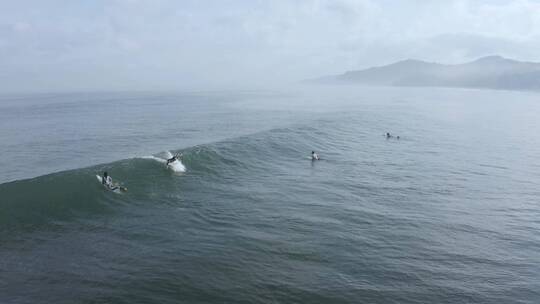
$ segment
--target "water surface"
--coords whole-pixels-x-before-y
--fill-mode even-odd
[[[540,139],[533,133],[540,128],[540,105],[537,94],[445,89],[350,88],[344,87],[308,88],[266,92],[126,93],[52,94],[1,97],[0,106],[0,168],[0,303],[540,303],[540,159]],[[165,151],[182,152],[186,173],[176,175],[155,160],[140,158]],[[94,177],[105,170],[130,190],[120,195],[105,190]],[[314,149],[323,160],[311,163],[308,155]],[[401,136],[386,140],[384,132]]]

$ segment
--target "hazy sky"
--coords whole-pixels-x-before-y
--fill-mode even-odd
[[[411,58],[448,63],[461,62],[485,55],[497,54],[518,59],[540,61],[540,0],[491,1],[471,0],[413,0],[407,1],[385,0],[311,0],[269,1],[137,0],[16,0],[0,0],[0,92],[95,89],[177,89],[234,86],[288,82]]]

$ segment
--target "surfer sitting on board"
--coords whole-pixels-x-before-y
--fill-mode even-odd
[[[318,155],[313,151],[312,151],[311,155],[311,159],[314,160],[318,160],[320,159]]]
[[[168,164],[172,163],[177,160],[182,156],[181,152],[180,154],[178,154],[169,159],[167,159],[166,164],[166,165],[170,165]]]

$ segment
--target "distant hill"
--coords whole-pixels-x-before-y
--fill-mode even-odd
[[[355,71],[349,71],[344,74],[319,78],[309,81],[319,83],[353,83],[369,85],[402,86],[425,86],[448,87],[479,88],[518,90],[540,90],[540,63],[515,61],[498,56],[488,56],[465,64],[447,65],[416,60],[406,60],[384,66]]]

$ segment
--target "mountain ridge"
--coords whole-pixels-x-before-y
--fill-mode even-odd
[[[347,83],[369,85],[396,86],[421,86],[479,88],[514,90],[540,90],[540,63],[520,61],[495,55],[478,58],[474,61],[458,64],[444,64],[413,59],[402,60],[391,64],[364,69],[347,71],[342,74],[318,78],[310,81],[317,83]]]

